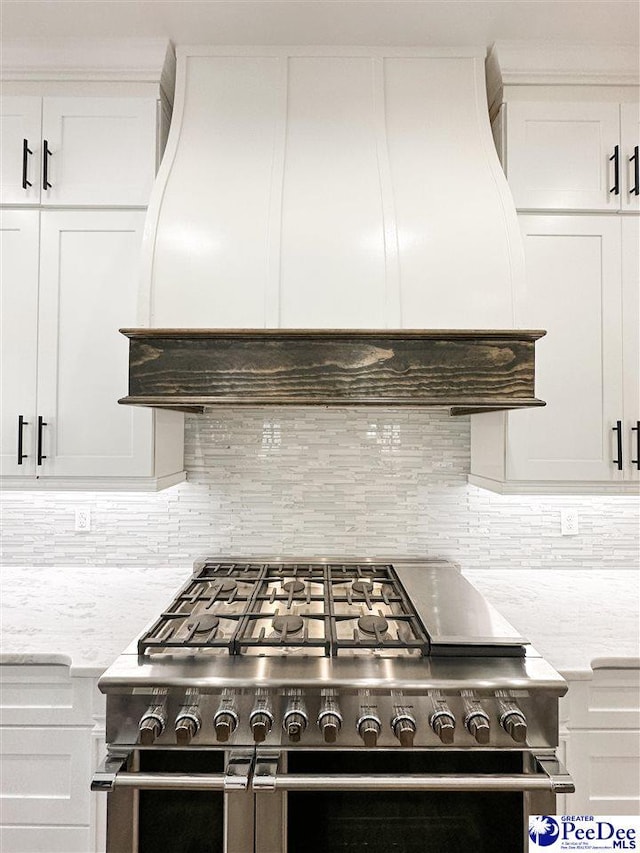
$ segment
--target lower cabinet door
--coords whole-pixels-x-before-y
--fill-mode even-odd
[[[640,776],[638,772],[640,751],[640,730],[583,730],[571,732],[567,752],[567,764],[575,780],[576,792],[566,797],[566,809],[572,814],[615,815],[637,815],[640,811]]]
[[[128,359],[128,342],[118,329],[136,323],[138,262],[145,214],[141,211],[46,211],[41,214],[40,294],[37,401],[39,416],[43,419],[41,447],[42,459],[35,475],[42,477],[90,476],[97,477],[147,476],[153,473],[153,413],[146,409],[118,405],[117,400],[127,393]]]
[[[0,734],[1,741],[0,807],[3,825],[56,826],[86,825],[90,814],[90,797],[91,753],[90,730],[75,728],[19,727],[3,727]]]

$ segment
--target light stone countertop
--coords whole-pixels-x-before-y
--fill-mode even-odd
[[[4,567],[0,569],[1,616],[0,633],[0,663],[67,663],[75,675],[98,676],[133,639],[168,605],[180,585],[189,578],[190,569],[61,567],[54,569]],[[640,573],[632,570],[492,570],[463,568],[464,574],[563,676],[588,678],[593,660],[598,665],[640,666]]]
[[[593,666],[640,667],[640,571],[603,569],[600,573],[593,570],[465,570],[464,574],[485,596],[532,644],[538,652],[566,677],[586,677]]]

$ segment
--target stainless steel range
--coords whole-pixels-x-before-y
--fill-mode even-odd
[[[573,791],[573,783],[557,760],[559,699],[567,684],[449,563],[427,560],[240,560],[202,559],[170,605],[103,675],[98,686],[107,694],[107,760],[94,777],[93,790],[108,790],[108,853],[301,853],[419,851],[423,853],[518,853],[526,850],[528,814],[554,814],[556,793]]]

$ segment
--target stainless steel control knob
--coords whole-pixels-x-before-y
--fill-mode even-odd
[[[318,720],[318,724],[322,734],[323,738],[326,743],[335,743],[342,724],[342,720],[339,714],[327,711],[320,715]]]
[[[227,742],[237,727],[237,715],[228,710],[218,712],[214,715],[213,722],[216,739],[220,742]]]
[[[296,743],[300,741],[302,734],[307,727],[309,720],[301,691],[296,691],[290,697],[282,721],[282,727],[288,738],[292,742]]]
[[[162,732],[162,727],[159,721],[153,718],[143,718],[139,725],[139,739],[141,744],[147,746],[152,745]]]
[[[523,713],[520,711],[512,711],[503,715],[501,722],[504,729],[516,743],[525,743],[527,735],[527,723]]]
[[[381,731],[381,721],[376,717],[372,715],[367,715],[360,718],[357,725],[358,732],[366,747],[373,748],[377,746],[377,742]]]
[[[403,747],[411,748],[413,745],[414,737],[416,730],[416,721],[410,714],[401,714],[393,718],[391,722],[391,726],[395,736]]]
[[[142,745],[149,746],[162,734],[166,726],[166,717],[164,708],[160,705],[150,707],[145,713],[139,723],[139,740]]]
[[[326,743],[335,743],[343,721],[335,695],[328,695],[324,697],[317,720],[317,724]]]
[[[249,722],[252,732],[254,743],[260,743],[264,741],[271,730],[273,722],[272,715],[265,710],[258,710],[251,713]]]
[[[291,742],[299,742],[302,734],[307,727],[308,721],[306,714],[299,710],[287,712],[283,719],[283,728]]]
[[[455,717],[450,711],[439,711],[431,715],[430,722],[431,727],[443,744],[452,744],[454,740],[455,724]]]
[[[175,731],[177,744],[183,746],[188,746],[191,741],[196,735],[200,729],[201,723],[199,715],[195,711],[191,710],[180,714],[176,717],[175,724]]]
[[[467,729],[479,745],[488,745],[490,738],[490,721],[488,715],[483,712],[473,712],[466,718],[465,723]]]

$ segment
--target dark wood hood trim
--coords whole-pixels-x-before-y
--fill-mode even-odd
[[[534,395],[534,342],[546,333],[538,330],[300,330],[121,329],[130,340],[129,393],[119,403],[198,412],[215,405],[277,405],[431,407],[448,408],[452,414],[466,414],[546,405]]]

